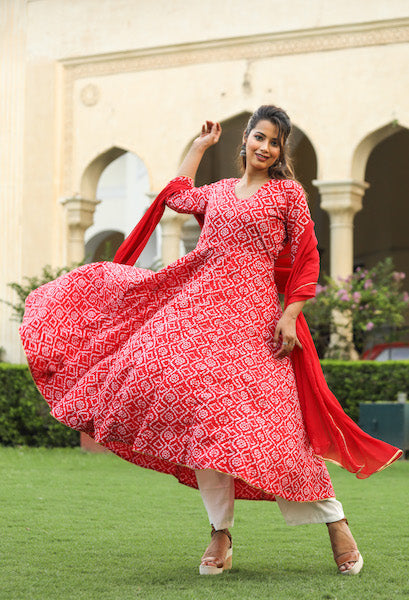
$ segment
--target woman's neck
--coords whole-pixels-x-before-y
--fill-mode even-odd
[[[253,173],[249,173],[246,171],[240,180],[241,187],[246,188],[256,188],[260,187],[266,183],[270,178],[268,174],[261,172]]]
[[[260,186],[267,182],[270,178],[268,172],[260,171],[246,170],[241,179],[242,185],[246,187],[251,187]]]

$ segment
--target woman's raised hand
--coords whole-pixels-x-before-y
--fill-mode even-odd
[[[199,137],[194,140],[193,144],[203,149],[206,149],[214,145],[219,141],[222,130],[220,124],[220,123],[207,120],[205,124],[202,125],[201,133]]]
[[[177,173],[178,176],[186,176],[194,179],[198,168],[205,151],[210,147],[218,142],[221,134],[221,127],[219,123],[215,123],[211,121],[207,121],[202,126],[201,134],[194,140]]]

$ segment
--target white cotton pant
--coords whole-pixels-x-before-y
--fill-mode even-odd
[[[199,489],[208,515],[210,524],[217,530],[232,527],[234,522],[234,478],[227,474],[213,470],[208,469],[195,471]],[[276,502],[285,520],[288,525],[297,525],[315,523],[332,523],[344,518],[342,504],[334,498],[331,498],[313,502],[301,502],[289,501],[276,495]]]

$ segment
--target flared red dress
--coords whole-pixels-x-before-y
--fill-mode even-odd
[[[86,432],[121,457],[137,465],[175,475],[184,484],[197,488],[194,469],[215,469],[235,476],[235,498],[274,500],[275,494],[292,501],[314,501],[335,496],[324,461],[314,454],[304,426],[291,358],[276,359],[273,342],[274,329],[282,313],[274,277],[275,261],[287,241],[291,241],[291,254],[295,255],[302,226],[311,219],[301,185],[291,180],[270,180],[252,196],[243,200],[235,196],[236,178],[196,188],[188,178],[176,178],[188,180],[190,187],[171,196],[166,205],[179,212],[206,215],[197,248],[158,272],[107,262],[84,265],[35,290],[27,299],[21,335],[34,380],[58,420],[75,429]]]

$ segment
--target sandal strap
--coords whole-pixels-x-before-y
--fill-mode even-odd
[[[359,559],[359,552],[358,550],[354,550],[352,551],[346,552],[339,555],[335,558],[335,561],[338,567],[348,562],[357,562]]]
[[[223,567],[224,561],[223,559],[219,557],[209,556],[203,556],[201,559],[201,563],[202,565],[206,563],[214,563],[214,565],[218,568],[219,568]]]
[[[338,567],[348,562],[357,562],[359,559],[359,552],[356,543],[351,544],[345,543],[341,544],[336,544],[334,538],[330,536],[330,540],[333,552],[334,559]],[[337,553],[337,545],[346,545],[348,549],[340,553]],[[344,518],[337,521],[333,523],[340,523],[344,522],[348,527],[348,522],[346,518]],[[331,525],[331,523],[327,523],[327,526]]]
[[[207,549],[201,559],[201,564],[208,563],[214,563],[217,568],[222,568],[226,559],[225,557],[216,556],[212,555],[206,555]],[[223,533],[228,537],[230,544],[229,548],[232,549],[232,537],[228,529],[216,530],[212,525],[211,536],[212,537],[217,533]]]
[[[212,538],[215,534],[220,532],[225,534],[229,539],[230,543],[231,546],[232,544],[232,537],[228,529],[224,529],[216,530],[212,525],[211,536]]]

